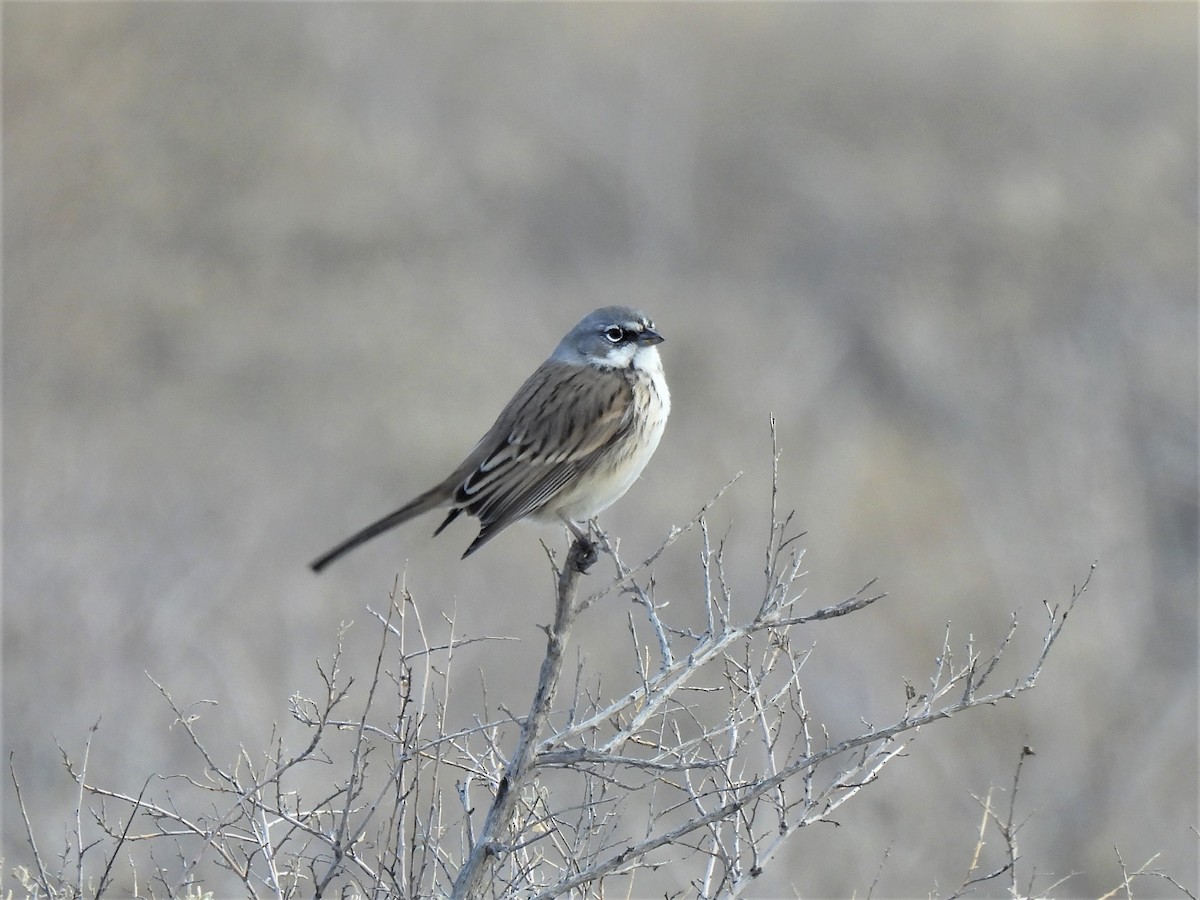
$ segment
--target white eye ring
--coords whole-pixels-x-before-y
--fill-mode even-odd
[[[625,338],[625,331],[619,326],[614,325],[606,328],[604,332],[605,337],[611,344],[618,344]]]

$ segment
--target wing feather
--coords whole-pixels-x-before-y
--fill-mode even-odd
[[[471,550],[508,525],[549,504],[553,498],[571,486],[596,458],[618,441],[633,424],[631,384],[619,371],[576,366],[548,360],[525,383],[451,479],[457,484],[452,501],[480,519],[481,531]]]

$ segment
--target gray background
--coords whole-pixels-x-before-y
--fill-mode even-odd
[[[923,895],[958,884],[970,859],[979,812],[971,796],[1008,783],[1021,746],[1036,748],[1024,771],[1022,856],[1045,880],[1079,872],[1054,893],[1092,897],[1119,884],[1115,846],[1132,867],[1161,851],[1157,865],[1196,890],[1197,660],[1197,7],[1193,4],[753,5],[5,4],[3,8],[4,443],[3,726],[44,846],[56,852],[74,800],[53,741],[78,753],[94,721],[93,780],[134,793],[149,772],[199,771],[147,672],[183,702],[214,699],[202,722],[219,752],[264,748],[293,691],[312,693],[341,621],[352,621],[347,668],[365,673],[375,639],[367,618],[401,568],[430,621],[453,610],[461,632],[519,637],[464,654],[460,715],[468,718],[480,673],[498,699],[521,707],[532,684],[552,601],[539,537],[560,548],[559,532],[516,527],[461,564],[473,528],[457,524],[434,542],[432,517],[379,540],[315,579],[304,566],[318,552],[444,475],[566,329],[595,305],[642,305],[661,327],[675,410],[660,450],[635,490],[603,518],[631,558],[646,552],[739,469],[748,473],[712,518],[730,537],[730,578],[748,606],[760,584],[770,471],[769,413],[779,419],[783,500],[808,532],[808,606],[838,600],[875,575],[891,599],[868,612],[803,634],[817,644],[804,681],[811,710],[838,737],[900,713],[904,678],[926,679],[946,624],[990,647],[1016,610],[1023,624],[1014,659],[1036,654],[1045,602],[1065,602],[1096,559],[1101,567],[1033,695],[932,729],[831,827],[806,829],[755,885],[755,895],[850,895]],[[614,686],[630,675],[624,603],[589,609],[577,645]],[[664,560],[658,579],[681,616],[696,602],[695,543]],[[9,792],[4,796],[4,865],[28,858]]]

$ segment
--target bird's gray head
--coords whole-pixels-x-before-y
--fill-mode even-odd
[[[551,357],[555,360],[579,365],[588,364],[605,368],[649,367],[658,365],[657,345],[664,339],[655,329],[652,321],[641,311],[627,307],[614,306],[597,309],[580,321],[561,341]]]

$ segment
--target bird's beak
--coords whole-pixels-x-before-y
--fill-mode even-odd
[[[643,346],[652,346],[663,342],[664,338],[657,332],[650,328],[644,328],[637,340],[638,345]]]

